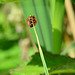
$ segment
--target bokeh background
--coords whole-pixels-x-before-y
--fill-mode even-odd
[[[29,36],[27,35],[27,31],[23,15],[23,12],[22,11],[19,3],[8,3],[4,4],[0,4],[0,75],[9,75],[9,70],[15,68],[19,66],[19,64],[21,64],[26,57],[27,52],[25,52],[29,50],[28,49],[32,50],[31,53],[33,50],[33,48],[30,43]]]
[[[36,47],[33,41],[30,41],[30,37],[27,27],[29,26],[26,26],[22,10],[20,4],[16,2],[11,3],[1,4],[0,5],[0,75],[10,75],[10,70],[11,70],[17,67],[25,61],[26,58],[27,60],[27,57],[34,53]],[[64,20],[63,33],[61,50],[63,50],[73,42],[73,37],[71,29],[69,23],[68,18],[66,14],[66,11],[65,13]],[[75,53],[74,54],[74,49],[72,49],[68,54],[69,56],[73,58],[75,57],[74,55]],[[73,4],[73,9],[75,12],[75,4]]]

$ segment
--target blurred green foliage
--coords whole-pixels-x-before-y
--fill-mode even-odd
[[[9,75],[9,70],[17,67],[22,63],[21,52],[19,45],[19,39],[21,38],[25,38],[26,36],[26,32],[24,28],[23,29],[22,31],[20,30],[16,30],[17,28],[16,27],[18,22],[18,25],[21,24],[22,28],[23,26],[23,21],[19,21],[21,22],[17,21],[19,22],[15,21],[11,21],[14,20],[12,18],[14,17],[11,16],[11,12],[13,9],[14,8],[16,7],[16,10],[19,9],[19,5],[15,3],[13,4],[12,2],[12,6],[13,5],[15,6],[12,8],[11,4],[10,6],[11,6],[11,10],[8,11],[8,10],[10,7],[8,8],[7,4],[3,5],[5,4],[0,4],[0,75]],[[7,13],[10,13],[10,21],[8,18],[9,14]],[[6,11],[5,9],[6,6]],[[13,13],[15,13],[14,11]],[[18,13],[17,15],[19,15]],[[15,16],[14,14],[13,16]]]
[[[23,0],[0,0],[0,4],[1,3],[13,2],[21,1]]]
[[[24,21],[20,7],[19,3],[9,3],[7,4],[0,4],[0,36],[0,75],[9,75],[9,70],[12,69],[17,68],[21,63],[22,65],[21,69],[20,67],[16,72],[12,72],[13,74],[14,75],[24,75],[30,73],[34,74],[33,73],[33,72],[37,75],[41,73],[44,73],[42,65],[40,58],[39,53],[37,53],[33,56],[31,60],[27,61],[23,64],[22,63],[21,54],[21,52],[19,44],[19,40],[22,38],[26,38],[27,36]],[[61,0],[48,0],[49,1],[53,1],[49,3],[52,5],[48,7],[49,4],[48,5],[47,0],[31,0],[26,2],[21,2],[21,5],[24,12],[24,16],[26,20],[31,14],[36,16],[38,21],[39,21],[35,27],[37,31],[40,41],[40,43],[44,50],[49,51],[56,54],[60,53],[61,44],[62,38],[62,25],[64,14],[64,0],[60,1]],[[45,58],[49,69],[50,68],[51,68],[50,72],[55,74],[58,73],[68,73],[70,72],[75,73],[75,68],[73,67],[75,64],[75,63],[73,63],[75,60],[68,57],[68,58],[61,56],[55,56],[50,53],[44,52]],[[33,28],[31,29],[29,28],[30,31],[34,41],[35,41],[36,45],[37,43],[33,29]],[[29,57],[35,53],[33,47],[30,47],[30,51],[28,55]],[[15,1],[21,1],[19,0],[0,0],[1,1],[0,3],[10,2]],[[54,43],[52,40],[52,25],[54,30],[56,31],[53,31],[53,37]],[[66,53],[68,53],[68,50],[75,46],[72,45],[69,49],[68,48]],[[75,2],[74,0],[71,1]],[[49,11],[50,8],[50,13]],[[53,49],[54,46],[54,51]],[[40,8],[39,6],[40,4]],[[59,11],[60,9],[60,13]],[[59,13],[59,17],[58,15]],[[53,19],[52,17],[53,15]],[[66,65],[63,65],[64,64]],[[62,66],[59,66],[60,65]]]
[[[0,40],[4,39],[2,40],[6,39],[10,40],[14,39],[18,39],[18,35],[15,29],[12,25],[11,26],[9,22],[6,18],[6,15],[2,12],[0,12]],[[14,36],[14,37],[13,38],[13,36]]]

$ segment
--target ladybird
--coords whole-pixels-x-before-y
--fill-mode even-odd
[[[27,25],[31,28],[35,26],[37,22],[37,20],[35,16],[33,15],[32,15],[28,17],[27,20]]]

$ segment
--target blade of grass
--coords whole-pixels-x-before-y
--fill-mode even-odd
[[[40,23],[39,17],[36,8],[35,8],[36,4],[35,3],[40,3],[36,1],[36,2],[35,1],[30,2],[30,3],[34,4],[32,6],[29,7],[29,6],[26,7],[27,2],[25,3],[23,2],[23,3],[21,3],[21,4],[23,8],[25,7],[25,8],[28,8],[26,12],[24,10],[25,16],[26,16],[27,13],[27,17],[26,18],[28,18],[30,15],[35,15],[37,17],[38,25],[35,26],[35,27],[38,26],[38,28],[35,28],[38,29],[39,28],[39,25],[42,25]],[[46,66],[46,63],[45,63],[44,56],[43,56],[42,50],[41,50],[41,47],[38,48],[40,49],[40,55],[41,55],[42,62],[46,72],[46,75],[48,75],[48,71]],[[38,6],[38,8],[41,7],[41,9],[43,8],[44,9],[43,5],[40,4],[40,6]],[[34,13],[32,12],[33,9]],[[31,33],[33,30],[30,31]],[[42,0],[42,3],[43,3],[43,0]],[[42,11],[39,14],[42,13]],[[43,19],[43,17],[41,17]],[[33,36],[35,38],[35,36]],[[34,5],[34,7],[33,6]],[[31,9],[31,8],[33,8]],[[30,12],[28,13],[28,12]],[[28,2],[29,3],[29,2]],[[33,2],[33,3],[32,2]],[[24,3],[24,4],[23,3]],[[29,11],[28,10],[29,10]],[[30,10],[31,10],[31,11]],[[34,10],[35,10],[35,11]],[[31,12],[31,13],[30,13]],[[45,19],[46,20],[46,19]],[[43,22],[43,21],[42,21]],[[47,28],[47,27],[46,27]],[[30,29],[30,28],[29,28]],[[41,28],[40,28],[41,29]],[[47,30],[47,29],[46,29]],[[36,32],[36,31],[35,31]],[[37,31],[38,32],[38,31]],[[40,33],[40,32],[39,32]],[[36,40],[35,40],[36,41]],[[50,42],[50,41],[49,42]],[[37,43],[37,42],[36,42]]]
[[[31,0],[32,1],[28,1],[24,2],[26,1],[20,2],[20,3],[24,13],[25,21],[26,22],[28,17],[31,15],[34,15],[37,19],[38,20],[37,16],[34,9],[33,1]],[[45,48],[45,46],[42,33],[40,27],[39,23],[37,22],[36,26],[34,27],[36,27],[36,31],[37,31],[40,43],[42,47],[44,46]],[[33,29],[34,28],[30,28],[28,27],[29,30],[33,39],[36,44],[37,44],[37,42],[35,38],[36,37],[34,32]]]
[[[62,35],[63,24],[64,14],[64,0],[49,0],[50,4],[51,14],[50,12],[52,24],[53,30],[53,44],[54,52],[55,54],[59,54],[60,52],[61,47]]]
[[[40,44],[43,49],[44,50],[45,50],[49,51],[53,53],[53,49],[52,40],[52,28],[49,14],[48,9],[46,5],[45,0],[33,0],[29,1],[21,2],[21,5],[24,12],[25,19],[26,19],[31,15],[37,16],[36,17],[38,21],[36,26],[35,27],[39,38]],[[30,34],[31,32],[32,37],[34,40],[37,45],[37,43],[35,37],[35,35],[32,29],[30,28],[29,27]]]
[[[50,17],[48,10],[48,8],[46,0],[40,0],[42,1],[38,0],[35,0],[37,1],[33,0],[34,2],[35,9],[36,13],[38,16],[40,24],[41,29],[43,36],[46,48],[46,50],[53,53],[53,49],[52,40],[52,29]]]
[[[65,6],[68,18],[70,25],[73,36],[73,37],[75,41],[75,17],[72,5],[71,0],[67,0],[69,1],[65,0]]]
[[[33,0],[31,1],[21,2],[21,5],[24,12],[24,15],[26,19],[31,15],[32,15],[36,16],[37,20],[38,21],[36,26],[35,26],[38,36],[41,41],[40,42],[43,47],[44,48],[48,51],[49,51],[53,52],[51,50],[54,50],[50,48],[53,46],[52,45],[52,41],[51,43],[52,39],[52,29],[50,21],[50,18],[47,7],[46,6],[45,1],[43,0],[39,1],[41,0],[35,0],[37,1]],[[42,57],[42,62],[45,69],[47,75],[48,75],[48,71],[45,63],[44,57],[42,53],[42,52],[40,52],[40,56],[42,54],[41,59]],[[32,29],[34,28],[29,28],[30,31],[33,38],[36,44],[37,42],[35,38],[35,34]]]

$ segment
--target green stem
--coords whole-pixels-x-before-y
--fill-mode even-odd
[[[35,28],[34,26],[34,31],[37,39],[39,50],[39,51],[41,58],[43,65],[45,72],[46,75],[49,75],[46,63],[44,57],[42,49],[40,45],[40,44],[37,33]]]

